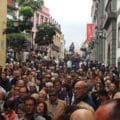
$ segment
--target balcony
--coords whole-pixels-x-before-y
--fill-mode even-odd
[[[116,1],[111,0],[107,2],[106,5],[105,9],[106,13],[105,18],[103,24],[104,28],[107,29],[107,28],[111,22],[112,19],[115,19],[116,21],[117,17],[117,12],[116,5],[117,7],[116,2]]]
[[[57,51],[55,52],[60,52],[60,48],[54,44],[52,46],[52,50]]]

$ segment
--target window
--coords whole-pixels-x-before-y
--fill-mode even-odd
[[[45,16],[41,16],[41,23],[45,22],[43,21],[44,17]]]
[[[118,48],[120,48],[120,28],[118,28]]]
[[[38,26],[39,23],[39,14],[37,12],[36,17],[36,22]]]
[[[48,22],[48,18],[46,16],[45,18],[45,22]]]
[[[112,12],[116,12],[117,8],[117,1],[116,0],[112,0],[111,3],[111,10]]]

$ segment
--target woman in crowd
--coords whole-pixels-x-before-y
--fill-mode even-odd
[[[44,117],[45,118],[47,119],[45,120],[52,120],[50,116],[49,115],[47,108],[47,104],[44,102],[39,102],[36,109],[37,113],[38,114]]]

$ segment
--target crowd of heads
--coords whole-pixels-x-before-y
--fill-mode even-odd
[[[21,61],[17,62],[13,61],[7,63],[5,69],[1,68],[0,73],[0,120],[7,120],[119,120],[120,116],[120,99],[119,78],[119,74],[116,67],[112,65],[105,66],[104,64],[96,61],[84,61],[79,59],[75,60],[68,59],[67,61],[61,60],[49,59],[44,56],[40,57],[39,53],[31,50],[30,55],[28,60],[27,58],[25,62]]]

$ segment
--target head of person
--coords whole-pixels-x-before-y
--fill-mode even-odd
[[[3,101],[5,98],[5,93],[2,91],[0,91],[0,101]]]
[[[15,85],[14,87],[13,85],[13,95],[15,96],[19,96],[20,92],[19,94],[20,88],[21,87],[19,87]]]
[[[34,98],[33,97],[29,97],[29,96],[25,98],[24,101],[25,106],[26,110],[26,114],[29,114],[27,115],[32,114],[35,112],[36,102]]]
[[[27,97],[28,95],[28,91],[27,87],[21,87],[19,90],[19,95],[21,99],[23,99]]]
[[[103,104],[96,110],[95,115],[95,120],[119,120],[120,118],[120,99],[116,99],[108,101],[107,102]]]
[[[7,99],[9,100],[5,101],[3,108],[4,106],[4,113],[8,114],[12,113],[12,112],[14,109],[14,104],[13,100],[11,100]]]
[[[67,75],[66,82],[66,83],[71,84],[72,77],[70,76],[72,75]]]
[[[118,89],[118,91],[117,89],[113,95],[113,99],[120,99],[120,89]]]
[[[52,88],[49,92],[49,99],[51,103],[55,103],[58,98],[58,91],[54,88]]]
[[[111,92],[115,92],[116,88],[117,88],[115,84],[116,83],[111,83],[109,88]]]
[[[30,93],[36,93],[37,91],[36,87],[36,83],[32,82],[28,82],[28,89]]]
[[[47,115],[48,111],[47,110],[47,104],[43,101],[44,102],[39,102],[37,105],[36,109],[37,113],[43,115]]]
[[[39,94],[39,99],[40,103],[41,101],[45,101],[47,99],[47,95],[45,90],[42,89],[38,94]]]
[[[62,82],[58,79],[54,81],[54,86],[57,91],[60,91],[62,87]]]
[[[4,80],[2,81],[6,80],[6,73],[4,72],[1,73],[1,77],[2,79],[0,80]]]
[[[18,79],[20,78],[21,74],[20,70],[16,70],[13,72],[13,76]]]
[[[108,80],[105,81],[105,87],[108,92],[110,90],[110,86],[112,82],[112,81],[108,79]]]
[[[24,87],[25,86],[25,82],[23,80],[19,80],[16,82],[16,86],[20,87]]]
[[[52,87],[53,89],[53,82],[46,82],[45,87],[46,85],[47,92],[49,92]]]
[[[44,77],[45,77],[46,82],[49,82],[51,78],[51,75],[46,73]]]
[[[28,80],[28,76],[24,74],[23,76],[22,74],[22,80],[26,83]]]
[[[19,119],[22,118],[24,118],[26,113],[25,107],[26,106],[22,103],[18,105],[16,111],[17,115]]]
[[[88,86],[86,82],[85,84],[85,81],[80,80],[82,81],[77,81],[74,86],[74,95],[75,99],[77,99],[81,98],[81,99],[85,97],[88,93],[87,85]]]
[[[36,101],[37,103],[39,100],[39,94],[38,93],[34,93],[30,95],[32,96],[30,97],[33,97]]]
[[[71,120],[94,120],[94,116],[92,112],[88,110],[84,109],[79,109],[75,111],[71,114],[70,119]]]

